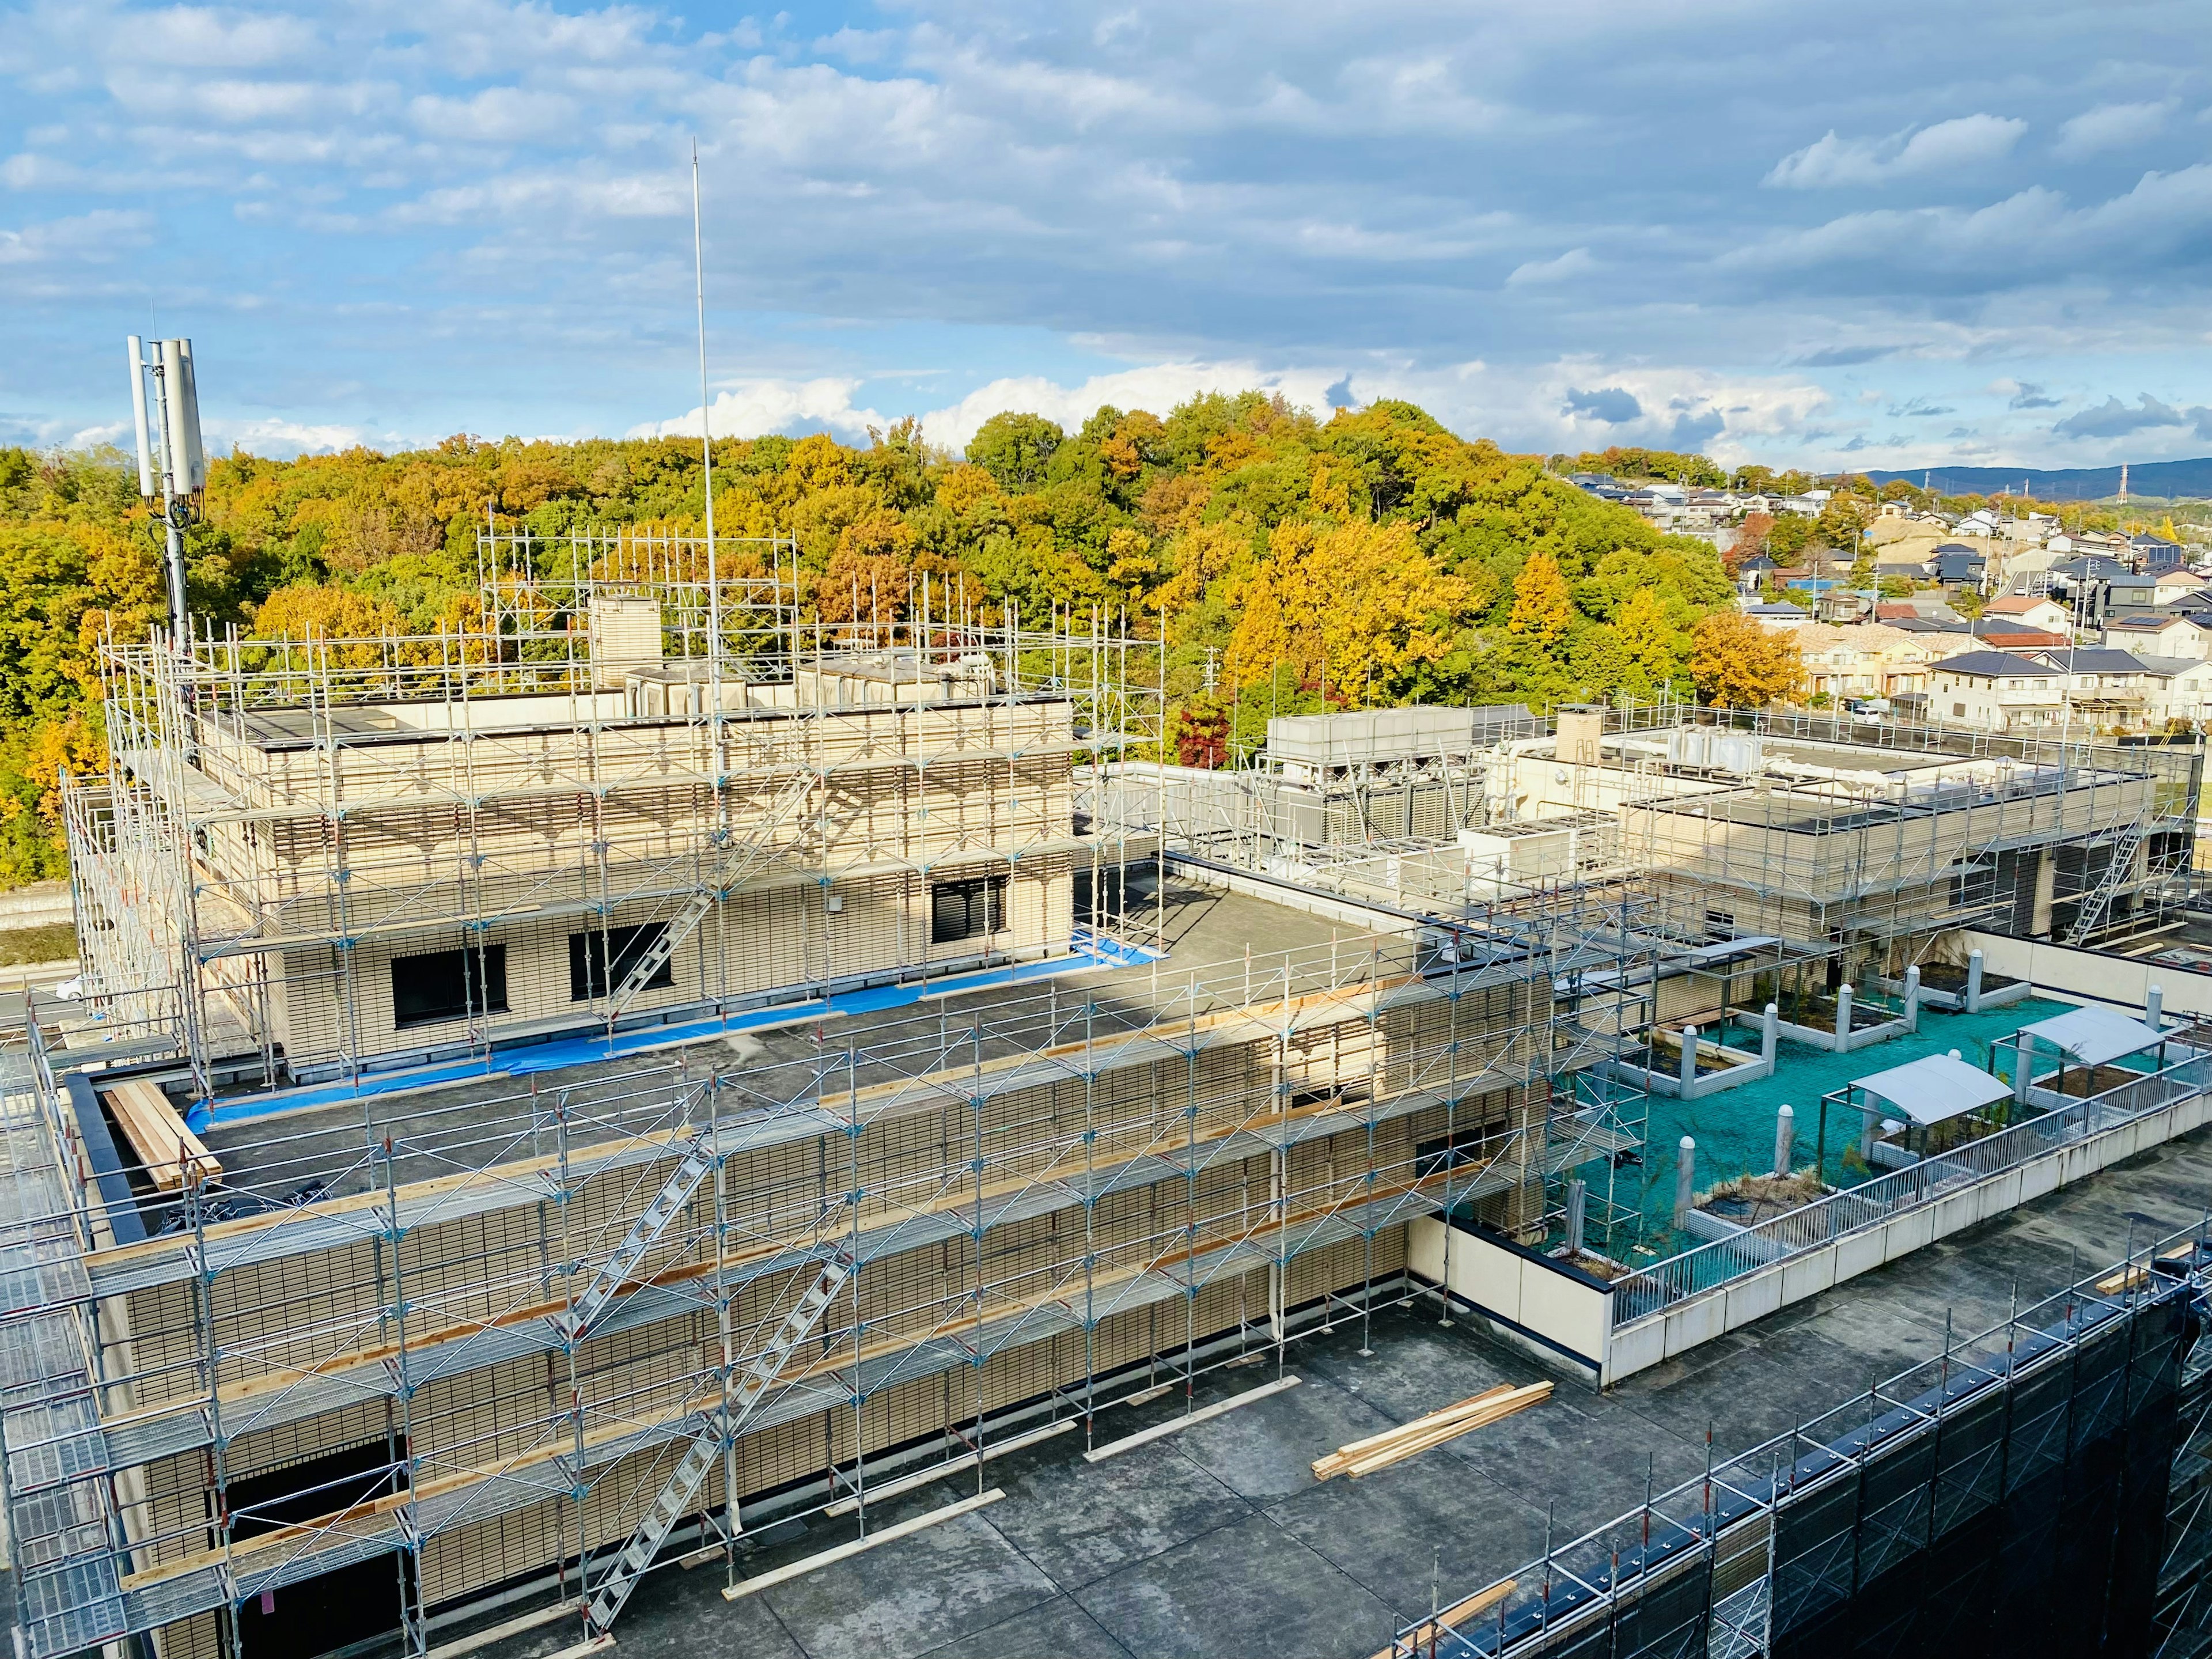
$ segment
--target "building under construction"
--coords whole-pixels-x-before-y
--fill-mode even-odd
[[[416,1652],[454,1607],[523,1588],[604,1633],[644,1572],[701,1549],[728,1551],[758,1517],[850,1509],[1012,1437],[1088,1426],[1102,1403],[1258,1354],[1407,1294],[1407,1223],[1455,1211],[1532,1241],[1545,1236],[1565,1172],[1634,1150],[1634,1130],[1592,1066],[1620,1049],[1632,931],[1617,895],[1469,919],[1454,945],[1358,931],[1218,963],[1165,965],[1129,859],[1152,850],[1150,823],[1072,807],[1071,765],[1158,739],[1158,691],[1132,688],[1134,641],[948,617],[819,637],[775,602],[682,580],[697,550],[596,548],[558,587],[501,549],[490,626],[444,640],[118,643],[106,650],[115,770],[68,791],[85,949],[84,1000],[48,1010],[9,1082],[10,1227],[23,1267],[0,1325],[7,1359],[9,1531],[28,1650],[40,1658],[143,1636],[161,1656],[301,1650],[396,1626]],[[1123,902],[1095,933],[1073,919],[1076,873]]]
[[[489,1601],[602,1638],[647,1572],[703,1559],[736,1577],[740,1541],[769,1521],[849,1515],[1046,1436],[1091,1433],[1103,1407],[1284,1355],[1291,1341],[1437,1291],[1413,1262],[1415,1228],[1450,1218],[1521,1254],[1615,1218],[1601,1176],[1641,1151],[1641,1107],[1613,1062],[1649,1047],[1668,974],[1699,947],[1755,933],[1802,960],[1924,957],[1966,919],[2017,914],[2102,930],[2162,902],[2194,804],[2193,751],[2081,751],[1892,729],[1877,758],[1845,728],[1753,721],[1722,735],[1687,711],[1433,712],[1286,732],[1264,769],[1217,775],[1162,768],[1159,647],[1106,629],[983,621],[933,594],[896,626],[804,622],[783,549],[640,542],[531,547],[487,540],[483,625],[443,639],[112,644],[105,653],[114,771],[65,790],[84,952],[83,1000],[40,1010],[0,1101],[9,1155],[0,1333],[9,1540],[29,1659],[125,1642],[167,1659],[312,1653],[389,1631],[423,1655],[445,1622]],[[1164,862],[1244,896],[1244,943],[1169,935]]]

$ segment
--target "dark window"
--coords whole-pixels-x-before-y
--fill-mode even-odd
[[[1003,928],[1006,877],[999,876],[931,886],[931,943],[944,943],[984,936]]]
[[[473,1013],[505,1012],[508,1011],[505,945],[492,945],[395,957],[391,963],[395,1029],[463,1018]]]
[[[1416,1178],[1424,1180],[1434,1175],[1483,1162],[1486,1139],[1480,1130],[1462,1130],[1453,1135],[1437,1137],[1418,1143],[1416,1149]]]
[[[570,934],[568,938],[571,1001],[586,1001],[607,995],[623,984],[633,968],[664,936],[667,924],[656,923]],[[672,984],[672,955],[661,961],[641,989],[668,988]]]
[[[304,1659],[383,1635],[398,1628],[398,1605],[392,1562],[380,1558],[337,1568],[248,1600],[235,1612],[241,1649],[246,1642],[264,1659]],[[380,1439],[261,1474],[232,1477],[228,1488],[237,1538],[246,1539],[395,1495],[407,1488],[404,1443],[396,1461]]]

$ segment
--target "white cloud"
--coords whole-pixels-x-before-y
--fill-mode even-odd
[[[1833,129],[1820,140],[1782,159],[1761,182],[1769,186],[1798,189],[1875,186],[1894,179],[1972,168],[2007,155],[2028,129],[2026,121],[1982,112],[1878,139],[1841,139]]]
[[[37,266],[64,263],[106,264],[146,241],[153,222],[150,214],[135,210],[103,210],[26,227],[19,230],[0,229],[0,266]]]
[[[2108,150],[2136,146],[2160,134],[2176,106],[2172,101],[2104,104],[2070,118],[2062,125],[2052,152],[2063,160],[2079,160]]]
[[[810,380],[748,380],[716,394],[712,408],[711,429],[715,436],[748,438],[797,428],[825,428],[848,441],[865,441],[867,427],[885,425],[884,417],[873,410],[854,407],[853,395],[863,382],[856,379],[826,377]],[[701,410],[696,404],[686,414],[669,420],[632,426],[624,435],[630,437],[697,437],[701,428]]]
[[[1597,264],[1587,247],[1577,247],[1548,260],[1526,262],[1516,267],[1505,280],[1508,287],[1553,284],[1583,276],[1596,269]]]
[[[296,422],[276,417],[264,417],[243,422],[210,419],[207,423],[208,448],[223,453],[234,445],[252,453],[270,458],[289,458],[305,453],[332,453],[367,444],[390,443],[398,434],[374,434],[360,427],[340,423],[322,424]]]
[[[1392,397],[1415,402],[1460,434],[1546,450],[1582,447],[1589,434],[1567,411],[1579,386],[1601,386],[1628,392],[1640,413],[1607,428],[1607,441],[1699,448],[1726,457],[1750,455],[1752,445],[1798,431],[1828,400],[1815,384],[1778,377],[1733,377],[1688,368],[1609,365],[1593,358],[1573,358],[1529,369],[1496,369],[1478,361],[1429,369],[1402,362],[1376,362],[1351,369],[1270,367],[1251,362],[1165,362],[1100,374],[1069,385],[1041,376],[1001,378],[919,416],[923,434],[933,445],[959,453],[988,418],[1007,410],[1042,415],[1072,433],[1104,405],[1162,413],[1201,393],[1262,390],[1328,418],[1332,394],[1347,387],[1358,404]],[[884,416],[853,402],[863,382],[854,380],[749,380],[715,398],[713,428],[718,437],[825,429],[847,441],[865,441],[867,427],[886,425]],[[696,406],[684,416],[630,428],[629,436],[697,436],[700,414]]]

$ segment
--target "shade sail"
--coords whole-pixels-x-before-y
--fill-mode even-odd
[[[2064,1013],[2021,1028],[2025,1033],[2057,1049],[2083,1066],[2100,1066],[2115,1059],[2154,1047],[2163,1040],[2161,1033],[2109,1007],[2088,1004]]]
[[[1930,1055],[1855,1081],[1851,1086],[1896,1109],[1916,1124],[1927,1127],[2008,1097],[2012,1092],[2011,1085],[1962,1060],[1946,1055]]]

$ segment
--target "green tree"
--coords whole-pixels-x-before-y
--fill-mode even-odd
[[[968,460],[985,469],[1005,490],[1018,491],[1033,489],[1045,481],[1049,463],[1066,439],[1060,426],[1040,416],[1008,411],[995,415],[983,423],[965,449]]]

